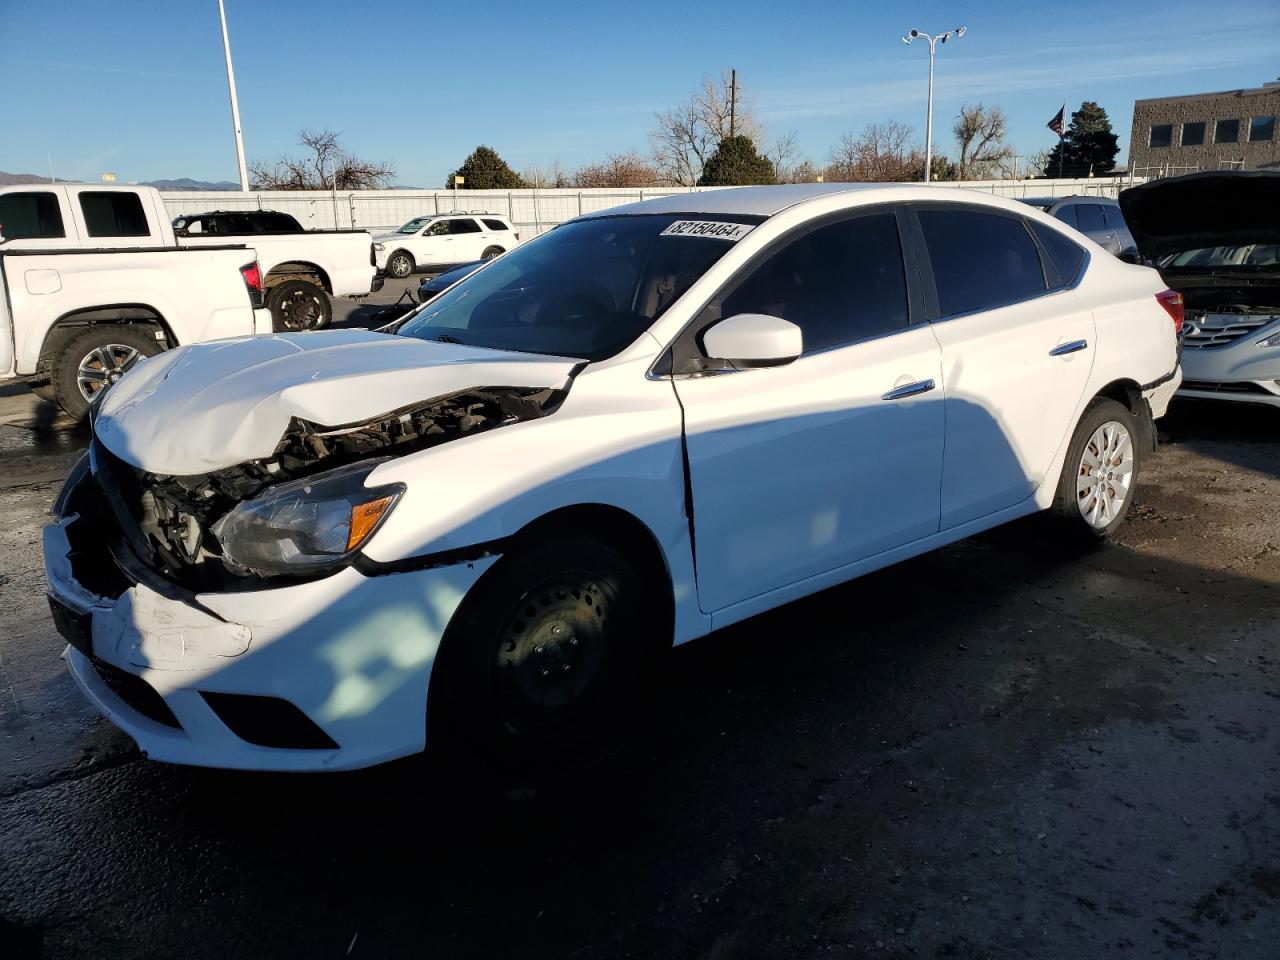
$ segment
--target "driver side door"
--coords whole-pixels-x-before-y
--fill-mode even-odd
[[[418,266],[431,267],[451,263],[449,252],[452,248],[449,219],[443,218],[434,221],[425,226],[415,240],[412,252]]]
[[[747,267],[717,295],[674,346],[674,386],[683,409],[700,606],[707,612],[720,611],[938,532],[944,429],[940,347],[921,313],[917,292],[909,286],[897,213],[882,207],[873,212],[849,215],[801,228]],[[717,372],[706,356],[691,356],[692,368],[681,358],[701,350],[701,333],[720,319],[745,313],[769,314],[800,326],[804,343],[803,355],[787,365]]]

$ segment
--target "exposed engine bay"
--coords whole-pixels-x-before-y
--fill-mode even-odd
[[[247,589],[264,586],[264,579],[222,563],[221,547],[210,529],[223,515],[274,486],[361,461],[397,457],[512,424],[544,417],[556,411],[567,393],[565,389],[490,386],[472,389],[441,397],[358,424],[323,426],[293,418],[271,457],[196,476],[168,476],[139,471],[95,444],[94,473],[132,550],[151,569],[191,590]]]

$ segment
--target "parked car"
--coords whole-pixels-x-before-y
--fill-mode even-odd
[[[351,329],[190,346],[148,361],[111,388],[99,410],[88,455],[64,485],[43,538],[51,603],[78,687],[153,759],[220,767],[322,771],[364,766],[440,743],[534,762],[575,749],[626,710],[664,648],[1035,511],[1051,510],[1069,534],[1104,540],[1122,524],[1178,370],[1176,336],[1182,304],[1153,270],[1120,262],[1062,223],[1011,200],[908,184],[815,184],[729,190],[663,198],[580,217],[516,249],[423,306],[397,337]]]
[[[425,303],[441,293],[454,283],[472,274],[488,261],[482,260],[476,260],[442,272],[430,278],[423,280],[419,287],[419,303]]]
[[[199,341],[271,331],[271,316],[263,307],[262,276],[255,249],[238,244],[186,249],[169,243],[153,247],[147,238],[162,209],[157,196],[104,187],[57,184],[0,187],[0,381],[19,378],[28,382],[40,397],[57,402],[71,417],[82,418],[102,392],[141,360],[169,348]]]
[[[1185,377],[1178,395],[1280,406],[1280,213],[1280,171],[1222,171],[1155,180],[1122,192],[1120,203],[1133,228],[1141,255],[1155,263],[1168,286],[1182,293],[1186,304],[1182,360]]]
[[[204,213],[179,215],[171,221],[176,236],[213,234],[241,236],[259,234],[294,234],[307,232],[293,216],[286,213],[266,210],[251,210],[247,211],[213,211]]]
[[[1038,197],[1026,198],[1022,201],[1042,210],[1083,233],[1113,255],[1132,262],[1136,261],[1136,245],[1116,200],[1101,197],[1077,195],[1065,197]]]
[[[456,213],[417,217],[407,222],[396,231],[376,236],[374,246],[377,266],[389,276],[400,279],[410,276],[415,270],[444,268],[481,259],[490,259],[519,245],[520,235],[508,218],[484,212]]]

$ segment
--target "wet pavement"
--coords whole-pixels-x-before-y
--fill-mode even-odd
[[[297,777],[188,770],[149,762],[80,700],[65,674],[43,596],[38,529],[81,440],[13,387],[0,389],[0,958],[34,957],[708,957],[810,956],[920,958],[1127,957],[1274,958],[1280,949],[1280,411],[1208,404],[1178,406],[1163,426],[1166,444],[1147,462],[1133,515],[1118,544],[1096,551],[1065,549],[1033,518],[783,608],[674,651],[655,700],[610,755],[540,782],[486,783],[420,758],[361,773]]]

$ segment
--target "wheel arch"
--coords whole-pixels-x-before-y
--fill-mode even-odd
[[[405,247],[401,246],[391,251],[385,262],[389,264],[391,260],[399,254],[403,254],[408,257],[411,263],[411,274],[418,266],[418,262],[412,251]]]
[[[147,304],[135,303],[126,303],[79,308],[63,314],[50,327],[42,340],[37,369],[42,374],[48,372],[53,360],[67,344],[87,328],[96,325],[133,325],[147,327],[162,335],[158,340],[166,350],[178,345],[178,341],[170,325],[159,310]]]
[[[1094,394],[1094,399],[1102,398],[1114,400],[1127,408],[1135,418],[1142,443],[1144,449],[1154,449],[1156,445],[1156,431],[1149,407],[1144,397],[1141,385],[1135,380],[1128,378],[1122,378],[1111,381]],[[1081,417],[1085,414],[1082,410]]]
[[[274,265],[267,273],[264,279],[264,288],[269,289],[294,279],[301,279],[316,282],[328,295],[333,295],[333,287],[328,272],[315,263],[299,260],[297,261],[287,261]]]

